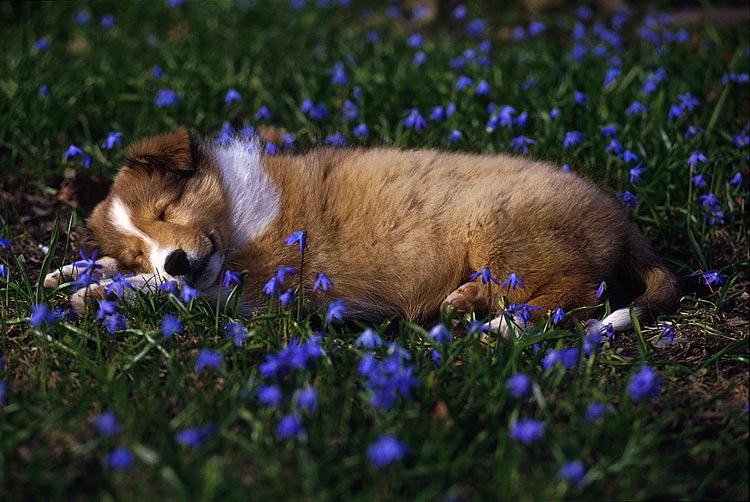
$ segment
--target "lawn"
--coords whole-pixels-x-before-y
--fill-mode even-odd
[[[490,3],[414,2],[156,1],[148,2],[0,3],[0,445],[0,498],[12,500],[56,499],[341,500],[687,499],[748,499],[748,202],[750,139],[748,6],[687,9],[659,1],[659,10],[633,6],[613,10],[554,2],[535,12],[530,1],[499,10]],[[680,310],[611,338],[596,340],[580,324],[562,325],[551,314],[511,339],[480,340],[475,319],[442,317],[422,326],[394,318],[376,326],[336,320],[335,305],[317,308],[303,301],[308,284],[284,283],[298,299],[251,317],[239,315],[234,301],[218,306],[180,292],[145,295],[76,317],[68,308],[73,283],[45,289],[37,282],[46,272],[78,258],[85,218],[105,193],[130,141],[181,126],[220,142],[233,133],[260,137],[268,156],[324,145],[340,147],[380,145],[522,155],[549,161],[587,177],[616,197],[685,284]],[[227,284],[235,297],[242,285]]]

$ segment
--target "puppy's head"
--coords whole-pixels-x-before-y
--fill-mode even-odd
[[[224,252],[229,241],[228,208],[220,177],[209,155],[203,155],[200,145],[184,127],[173,132],[145,139],[129,148],[124,165],[116,177],[109,196],[96,207],[88,221],[89,234],[88,247],[100,249],[101,254],[118,260],[122,269],[140,273],[154,273],[168,280],[176,279],[187,282],[198,288],[204,288],[214,283],[224,260]]]

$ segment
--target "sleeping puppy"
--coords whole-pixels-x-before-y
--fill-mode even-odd
[[[132,146],[107,198],[96,207],[88,221],[90,236],[88,246],[101,252],[100,282],[74,293],[73,302],[78,311],[85,308],[84,299],[100,299],[117,271],[136,273],[127,279],[138,290],[148,290],[169,279],[192,286],[210,299],[222,294],[219,284],[225,270],[246,271],[242,300],[245,312],[262,310],[270,299],[261,289],[281,266],[299,266],[300,248],[284,246],[285,238],[294,232],[305,230],[304,276],[286,280],[289,285],[304,284],[305,295],[320,306],[343,297],[350,317],[373,321],[396,315],[413,321],[434,318],[441,307],[485,316],[501,293],[510,303],[534,305],[531,321],[561,306],[565,311],[599,303],[595,294],[602,280],[607,282],[610,301],[618,308],[601,322],[619,332],[631,326],[629,303],[640,320],[676,308],[679,298],[676,278],[655,255],[647,241],[610,196],[576,175],[527,158],[384,148],[362,149],[316,149],[301,155],[263,156],[256,142],[237,139],[223,145],[199,142],[185,128],[147,139]],[[69,265],[46,276],[45,287],[75,276],[76,268]],[[317,272],[324,272],[336,285],[327,291],[311,291]],[[523,283],[501,285],[513,272]],[[491,326],[502,329],[504,316],[498,316]]]

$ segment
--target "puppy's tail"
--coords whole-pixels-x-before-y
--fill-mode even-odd
[[[633,291],[643,291],[632,303],[633,310],[639,322],[654,320],[658,314],[676,311],[680,298],[680,289],[678,279],[661,261],[652,250],[646,238],[636,231],[629,238],[629,245],[625,256],[620,265],[619,275],[631,283]],[[615,332],[624,331],[631,328],[630,307],[616,310],[601,321],[603,327],[611,324]]]

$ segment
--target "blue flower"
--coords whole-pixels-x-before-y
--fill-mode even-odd
[[[124,134],[120,132],[109,132],[107,137],[101,146],[103,149],[107,149],[111,150],[115,145],[122,145],[121,138]]]
[[[297,439],[301,437],[306,433],[300,416],[296,414],[289,414],[280,419],[276,430],[276,434],[279,439]]]
[[[80,10],[76,15],[74,19],[76,24],[81,25],[85,25],[89,23],[90,19],[90,13],[86,10]]]
[[[360,123],[353,131],[353,135],[359,137],[359,136],[364,137],[369,137],[369,131],[367,125],[363,123]]]
[[[503,282],[502,287],[506,287],[510,286],[511,289],[515,291],[519,286],[524,289],[525,285],[524,282],[519,278],[515,272],[511,272],[508,278]]]
[[[686,139],[690,139],[694,137],[700,132],[704,130],[705,129],[692,125],[690,125],[686,131],[684,135],[685,140]]]
[[[588,406],[584,416],[584,420],[589,423],[597,421],[604,415],[613,413],[614,411],[611,405],[593,402]]]
[[[355,341],[355,346],[368,350],[372,350],[379,346],[383,345],[383,341],[372,328],[366,328],[363,332]]]
[[[222,282],[222,287],[228,290],[232,288],[236,284],[240,284],[240,274],[236,272],[232,272],[231,270],[226,270]]]
[[[451,133],[450,132],[447,138],[447,144],[451,145],[450,144],[458,142],[462,136],[462,134],[459,130],[455,129],[453,129]]]
[[[603,84],[603,87],[606,88],[610,86],[616,79],[621,73],[621,70],[614,68],[609,68],[606,73]]]
[[[660,336],[660,339],[666,338],[670,343],[674,343],[674,325],[666,323],[667,322],[663,322],[659,324],[662,328],[662,332]]]
[[[318,398],[317,391],[311,387],[306,387],[296,391],[295,396],[295,400],[297,409],[312,414],[317,410]]]
[[[622,159],[627,163],[633,161],[637,162],[639,159],[639,157],[628,149],[626,149],[622,154]]]
[[[552,109],[549,114],[550,119],[555,120],[559,117],[560,113],[560,112],[559,108],[556,108],[556,107]]]
[[[96,319],[101,320],[107,316],[115,313],[117,309],[117,302],[103,299],[99,303],[99,308],[97,312]]]
[[[659,395],[660,391],[661,380],[656,373],[651,367],[644,365],[630,380],[628,384],[627,389],[634,402],[638,402],[646,398]]]
[[[64,155],[64,160],[66,163],[69,159],[81,156],[85,168],[89,168],[93,163],[93,158],[91,157],[78,147],[74,145],[70,145],[68,149]]]
[[[110,334],[112,334],[120,330],[126,329],[126,320],[124,315],[118,312],[114,312],[114,313],[106,317],[104,321],[104,324]]]
[[[342,147],[346,146],[346,140],[342,133],[337,132],[330,136],[325,139],[324,144],[329,145],[336,147]]]
[[[12,243],[12,241],[8,239],[1,237],[0,238],[0,248],[9,249],[11,249]]]
[[[738,134],[734,135],[732,143],[738,148],[743,148],[750,145],[750,135],[747,130],[743,130]]]
[[[45,52],[49,50],[50,46],[48,39],[45,36],[37,41],[33,44],[33,49],[41,52]]]
[[[559,478],[579,486],[583,483],[585,476],[585,468],[583,462],[579,460],[575,460],[564,464],[557,472]]]
[[[163,335],[165,339],[169,339],[175,334],[181,334],[183,328],[180,320],[177,316],[168,314],[162,318],[160,330]]]
[[[163,107],[172,106],[178,104],[180,97],[176,92],[169,89],[160,89],[157,93],[154,103],[159,107]]]
[[[448,344],[452,342],[452,337],[450,333],[443,323],[440,323],[435,326],[429,331],[428,336],[432,339],[438,344]]]
[[[584,93],[575,90],[574,95],[574,99],[577,104],[582,104],[589,99],[588,95]]]
[[[105,14],[101,19],[100,23],[103,28],[109,30],[107,29],[111,29],[114,26],[115,22],[114,16],[110,14]]]
[[[628,191],[621,193],[616,195],[621,200],[627,210],[632,204],[637,207],[639,203],[637,199],[633,194]]]
[[[344,314],[348,309],[344,304],[344,299],[339,299],[329,304],[326,315],[326,321],[329,323],[333,322],[334,319],[342,320]]]
[[[512,39],[512,40],[516,41],[520,41],[526,38],[527,37],[527,33],[525,29],[521,26],[515,26],[511,33]]]
[[[36,304],[31,306],[32,313],[29,321],[32,327],[38,328],[43,324],[48,326],[55,322],[56,318],[55,314],[52,312],[46,304]]]
[[[232,88],[230,88],[227,92],[225,98],[225,104],[229,104],[235,101],[241,101],[242,99],[241,94],[240,96],[239,92]]]
[[[219,368],[223,360],[221,354],[207,349],[201,349],[196,359],[194,367],[194,372],[199,375],[206,368]]]
[[[157,79],[161,79],[162,78],[164,74],[163,70],[159,65],[155,65],[152,69],[152,76]]]
[[[546,27],[543,23],[535,21],[532,21],[529,25],[528,30],[530,37],[534,37],[540,34],[544,31],[545,31]]]
[[[696,106],[700,106],[699,101],[689,92],[683,94],[679,94],[677,96],[680,101],[680,109],[685,110],[692,112]]]
[[[578,145],[582,141],[585,139],[585,135],[578,131],[571,131],[566,133],[564,139],[563,143],[564,149],[568,149],[568,147],[574,147]]]
[[[708,286],[714,285],[719,286],[723,285],[725,281],[724,276],[715,270],[710,270],[712,271],[707,271],[702,274],[702,276]]]
[[[427,128],[427,123],[423,117],[420,114],[417,108],[414,108],[409,111],[407,118],[403,120],[403,124],[409,128],[413,128],[416,132]]]
[[[178,292],[177,282],[173,280],[169,280],[171,281],[166,281],[159,285],[157,288],[162,291],[166,291],[166,292],[176,296]]]
[[[641,176],[648,168],[641,168],[641,162],[635,167],[630,169],[629,174],[630,176],[628,181],[632,184],[638,184],[641,180]]]
[[[5,403],[7,384],[5,381],[0,380],[0,407],[2,407]]]
[[[624,150],[624,148],[620,142],[616,139],[615,140],[614,138],[610,140],[610,144],[605,148],[605,152],[608,153],[614,152],[617,156],[621,155]]]
[[[524,128],[526,127],[528,118],[528,113],[524,110],[516,119],[516,123],[519,127]],[[532,143],[537,143],[532,140],[526,140]]]
[[[263,290],[267,295],[272,296],[276,296],[281,293],[282,281],[281,282],[275,274],[264,286]]]
[[[371,31],[366,34],[366,39],[370,44],[374,44],[379,43],[381,39],[379,34],[377,32]]]
[[[647,107],[646,107],[637,101],[634,101],[625,111],[626,115],[630,115],[640,113],[645,113],[648,111]]]
[[[368,447],[367,454],[371,463],[375,468],[380,469],[400,460],[404,457],[407,451],[406,445],[393,436],[388,434],[382,434],[377,440]]]
[[[566,369],[572,369],[577,365],[579,353],[578,348],[572,347],[573,348],[564,349],[559,351],[555,349],[550,349],[542,360],[542,366],[545,371],[549,370],[559,364]]]
[[[254,116],[254,120],[257,121],[264,119],[270,119],[271,117],[271,113],[268,108],[264,105],[262,105],[257,111]]]
[[[468,23],[465,29],[465,33],[470,37],[475,38],[479,38],[484,34],[485,26],[484,22],[480,19],[476,19]]]
[[[118,434],[122,431],[115,414],[112,412],[106,412],[92,418],[92,422],[97,428],[101,436],[106,437]]]
[[[331,83],[335,85],[345,85],[349,82],[343,63],[337,62],[334,67],[328,70],[328,73],[332,75]]]
[[[286,308],[288,305],[294,302],[296,298],[294,293],[291,289],[287,289],[286,291],[279,296],[279,299],[282,307]]]
[[[216,424],[210,423],[201,427],[188,429],[178,432],[175,436],[175,441],[180,444],[194,449],[198,449],[205,445],[205,444],[216,432],[218,428]]]
[[[423,38],[421,34],[417,33],[415,33],[407,39],[407,46],[411,47],[412,48],[421,48],[423,45]]]
[[[419,67],[420,66],[427,60],[427,56],[424,52],[420,50],[415,53],[412,62],[413,66]]]
[[[463,75],[459,76],[459,77],[455,87],[456,90],[462,90],[470,86],[474,83],[472,79],[466,76]]]
[[[532,386],[532,379],[528,375],[521,373],[517,373],[505,381],[505,387],[510,391],[511,395],[517,398],[525,398],[531,396]]]
[[[490,91],[490,85],[484,80],[483,80],[478,83],[476,88],[475,91],[476,95],[487,95]]]
[[[257,395],[259,402],[264,405],[273,408],[279,406],[283,398],[282,390],[276,385],[268,385],[262,387],[258,390]]]
[[[134,456],[126,447],[117,447],[107,456],[105,464],[110,468],[117,470],[125,470],[131,468],[134,462]]]
[[[671,105],[670,108],[668,115],[668,119],[671,121],[682,116],[684,114],[684,110],[680,107],[676,105]]]
[[[552,320],[553,324],[557,324],[561,322],[566,316],[566,312],[561,308],[563,307],[557,307],[559,308],[555,309],[552,315]]]
[[[694,169],[696,168],[698,163],[707,163],[708,159],[703,154],[696,150],[692,152],[688,159],[687,164],[690,167]]]
[[[10,279],[10,274],[8,268],[4,263],[0,263],[0,278],[4,279],[5,281],[9,281]]]
[[[461,20],[465,19],[467,12],[467,8],[462,4],[458,4],[452,12],[452,15],[453,19],[457,20]]]
[[[330,287],[331,289],[334,285],[332,281],[328,278],[326,274],[322,272],[318,272],[316,279],[313,286],[313,293],[320,289],[327,292]]]
[[[134,286],[127,279],[134,276],[134,274],[130,274],[124,275],[119,271],[111,280],[112,281],[108,286],[106,290],[107,295],[115,294],[120,297],[122,297],[125,289],[134,289]],[[87,273],[91,273],[91,269],[86,269],[90,271]],[[101,267],[101,265],[97,265],[97,267]]]
[[[523,149],[523,153],[528,153],[528,146],[526,145],[532,144],[536,144],[538,143],[534,140],[526,137],[520,134],[519,136],[511,140],[510,145],[513,149],[514,153],[518,152],[519,149]]]
[[[710,206],[716,206],[720,205],[720,200],[711,192],[700,196],[701,201],[701,205],[705,207]]]
[[[482,278],[482,283],[487,285],[490,281],[496,284],[499,284],[499,282],[491,273],[488,267],[484,267],[481,271],[475,272],[470,275],[470,281],[473,281],[480,277]]]
[[[588,47],[582,43],[576,43],[571,51],[571,58],[575,61],[581,63],[588,52]]]
[[[732,178],[729,182],[729,184],[735,186],[740,187],[744,184],[744,180],[741,172],[737,172]]]
[[[601,297],[604,293],[606,291],[607,287],[606,281],[601,281],[597,289],[596,293],[596,297],[597,299]]]
[[[226,338],[233,338],[234,344],[236,346],[241,346],[244,342],[247,337],[247,335],[244,324],[239,322],[234,322],[232,323],[228,323],[224,326]]]
[[[302,230],[294,232],[284,239],[287,246],[291,246],[298,243],[299,245],[300,254],[304,254],[304,252],[307,248],[306,237],[306,231]],[[283,281],[283,277],[281,280]]]
[[[357,105],[351,101],[347,99],[342,106],[341,110],[342,116],[342,120],[348,123],[352,123],[359,119],[359,110]]]
[[[539,440],[544,436],[545,430],[545,424],[535,419],[520,419],[512,427],[510,431],[510,437],[515,440],[525,445],[529,445]]]
[[[694,185],[698,188],[705,188],[707,185],[706,175],[700,173],[693,176],[692,180]]]
[[[265,145],[264,154],[270,156],[272,156],[278,153],[278,147],[274,144],[271,142],[267,142]]]
[[[184,303],[188,303],[192,300],[197,298],[200,296],[200,292],[196,289],[192,287],[187,284],[183,284],[181,293],[180,297]]]

